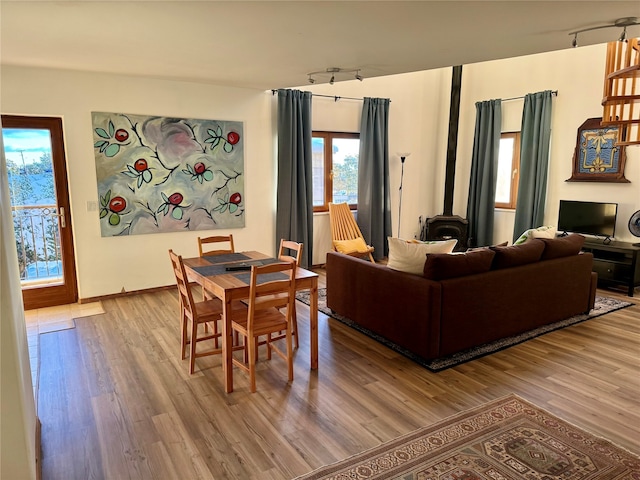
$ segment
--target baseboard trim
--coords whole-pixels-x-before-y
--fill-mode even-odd
[[[129,296],[142,294],[159,292],[176,288],[175,284],[171,285],[156,287],[145,289],[136,290],[128,291],[123,291],[118,293],[92,297],[83,298],[79,298],[78,303],[83,304],[112,299],[120,298]]]

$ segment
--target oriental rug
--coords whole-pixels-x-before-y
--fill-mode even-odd
[[[411,480],[553,480],[605,480],[640,479],[640,457],[562,420],[515,395],[509,395],[443,420],[334,464],[322,467],[308,474],[298,477],[297,480],[361,480],[388,479]]]
[[[587,314],[581,314],[513,336],[501,339],[445,357],[429,360],[420,357],[400,346],[357,324],[350,319],[334,312],[326,306],[326,288],[318,288],[318,309],[323,313],[370,337],[421,365],[431,371],[436,372],[485,356],[521,343],[549,332],[563,328],[633,305],[633,303],[624,301],[609,297],[596,296],[594,308]],[[296,298],[309,306],[309,291],[297,292]]]

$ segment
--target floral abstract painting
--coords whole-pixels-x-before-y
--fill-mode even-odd
[[[243,122],[177,118],[98,112],[92,112],[92,126],[98,188],[101,233],[102,237],[193,230],[227,229],[244,227],[244,139]]]

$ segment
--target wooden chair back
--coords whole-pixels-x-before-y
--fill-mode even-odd
[[[199,257],[210,255],[218,255],[231,253],[235,253],[234,243],[232,234],[227,235],[222,235],[205,237],[205,238],[198,237]],[[204,251],[205,245],[220,243],[225,243],[226,241],[228,244],[228,248],[224,249],[219,249]]]
[[[247,323],[247,330],[254,333],[254,319],[262,311],[274,308],[279,310],[285,308],[287,309],[285,315],[287,323],[291,323],[292,311],[292,306],[295,301],[295,280],[297,264],[294,262],[284,262],[280,263],[275,263],[259,266],[252,266],[251,272],[250,291],[248,302]],[[279,278],[282,276],[274,274],[285,274],[285,278]]]
[[[180,306],[183,311],[183,314],[193,321],[196,315],[195,304],[186,273],[183,262],[182,257],[176,254],[171,250],[169,250],[169,254],[178,289]]]
[[[332,238],[333,241],[347,240],[351,240],[359,237],[364,238],[347,203],[329,203],[329,213]]]
[[[300,266],[303,248],[303,244],[289,240],[281,239],[278,256],[280,260],[294,261]],[[295,252],[295,257],[290,254]]]

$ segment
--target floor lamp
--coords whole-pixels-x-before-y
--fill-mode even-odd
[[[400,238],[400,225],[401,221],[402,199],[402,194],[404,170],[404,164],[406,159],[411,153],[399,153],[397,154],[400,158],[401,162],[401,177],[399,189],[399,206],[398,229],[398,233],[397,237]]]

